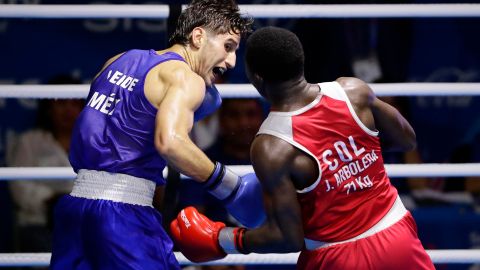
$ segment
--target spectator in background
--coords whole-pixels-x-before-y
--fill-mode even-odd
[[[238,99],[225,99],[219,111],[219,136],[214,144],[204,151],[211,158],[215,160],[223,160],[226,164],[237,165],[250,165],[250,157],[249,148],[264,118],[264,112],[260,100],[252,98]]]
[[[233,98],[224,100],[217,114],[219,127],[217,140],[204,151],[210,159],[216,160],[226,165],[250,165],[250,145],[254,138],[265,116],[261,101],[254,98]],[[206,192],[200,192],[199,184],[193,181],[186,180],[180,182],[180,190],[179,205],[180,209],[190,205],[196,206],[201,212],[212,218],[232,225],[236,223],[228,214],[226,210],[220,205],[216,199]]]
[[[20,167],[24,166],[41,167],[70,166],[68,159],[68,154],[71,133],[76,118],[79,114],[84,104],[83,100],[74,99],[64,100],[44,99],[40,101],[37,117],[37,127],[21,134],[14,147],[13,153],[6,162],[8,166]],[[42,252],[51,251],[51,231],[50,214],[56,198],[71,191],[72,181],[22,181],[10,181],[10,190],[15,206],[15,220],[17,231],[16,239],[18,252]],[[77,84],[81,82],[66,75],[61,75],[50,80],[48,84]]]

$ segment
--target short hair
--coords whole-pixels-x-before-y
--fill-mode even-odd
[[[246,43],[245,60],[247,66],[250,72],[257,74],[265,80],[271,82],[282,82],[298,78],[304,75],[304,53],[302,45],[297,36],[292,32],[288,30],[276,27],[268,26],[256,30],[248,39]]]
[[[235,33],[243,37],[252,32],[253,18],[244,16],[240,13],[238,5],[232,0],[193,0],[186,9],[182,11],[178,19],[175,30],[169,39],[170,45],[177,44],[187,45],[189,42],[191,32],[196,27],[202,27],[216,34]]]

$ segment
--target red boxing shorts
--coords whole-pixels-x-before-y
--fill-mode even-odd
[[[333,245],[312,250],[305,250],[301,252],[298,260],[297,269],[313,270],[324,269],[360,269],[364,270],[373,269],[378,270],[382,269],[389,270],[412,270],[435,269],[431,259],[424,249],[417,235],[417,229],[416,224],[411,214],[408,211],[405,216],[393,225],[368,237],[349,242]]]

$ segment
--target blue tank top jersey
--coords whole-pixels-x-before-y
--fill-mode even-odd
[[[165,183],[162,172],[166,165],[166,161],[160,156],[154,145],[155,121],[157,110],[146,98],[144,92],[144,81],[149,71],[158,64],[169,60],[186,61],[179,55],[170,51],[159,56],[154,50],[132,50],[125,53],[104,69],[98,77],[92,82],[86,105],[76,121],[72,137],[69,155],[70,162],[75,172],[82,169],[105,171],[113,173],[121,173],[151,180],[160,185]],[[204,101],[200,107],[205,109],[194,113],[204,116],[216,110],[221,102],[219,92],[214,89],[207,89]]]

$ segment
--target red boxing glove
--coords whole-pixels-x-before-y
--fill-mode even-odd
[[[220,259],[225,257],[226,253],[219,244],[218,238],[220,230],[225,227],[225,224],[221,222],[214,222],[198,212],[194,207],[187,207],[178,214],[176,219],[171,222],[170,227],[174,241],[180,249],[181,252],[191,261],[197,263]]]

